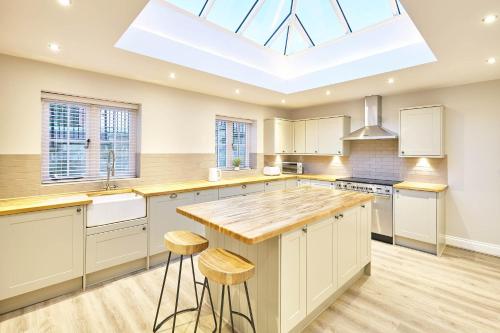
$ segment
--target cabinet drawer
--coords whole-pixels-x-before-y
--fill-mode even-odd
[[[316,180],[310,180],[310,185],[315,187],[319,187],[334,188],[335,183],[333,182],[324,181]]]
[[[262,192],[264,191],[264,183],[254,183],[252,184],[244,184],[236,186],[226,187],[219,189],[219,198],[224,198],[253,193]]]
[[[195,202],[199,203],[218,200],[219,196],[219,190],[217,189],[208,189],[210,190],[205,190],[195,191],[194,194],[194,198]]]
[[[271,191],[282,190],[286,188],[286,184],[285,181],[268,181],[270,182],[265,182],[265,191]]]
[[[311,180],[309,179],[298,179],[297,181],[297,185],[298,187],[303,186],[310,186],[311,184]]]
[[[147,256],[147,224],[141,225],[87,236],[86,257],[86,273],[90,273],[137,259],[143,258]]]

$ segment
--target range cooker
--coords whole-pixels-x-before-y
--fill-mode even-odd
[[[393,185],[402,182],[400,181],[364,178],[348,177],[346,178],[339,178],[336,182],[336,188],[342,190],[349,190],[369,193],[373,193],[375,197],[372,206],[372,239],[374,239],[388,243],[393,244],[394,237],[393,214],[393,202],[392,198],[393,192]]]

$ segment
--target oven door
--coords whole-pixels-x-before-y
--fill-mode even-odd
[[[382,241],[388,243],[393,244],[393,204],[391,195],[387,195],[375,194],[374,199],[372,206],[372,239]]]

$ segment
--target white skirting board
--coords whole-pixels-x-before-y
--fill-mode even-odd
[[[464,249],[482,253],[486,254],[500,257],[500,245],[488,243],[472,240],[456,237],[454,236],[446,235],[446,244],[452,246]]]

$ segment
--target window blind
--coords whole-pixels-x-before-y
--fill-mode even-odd
[[[68,99],[58,100],[43,98],[42,103],[42,183],[48,183],[93,180],[105,179],[107,175],[108,155],[112,149],[115,154],[115,178],[131,178],[137,176],[137,114],[135,110],[121,107],[68,101]]]
[[[234,159],[239,158],[241,162],[240,167],[243,168],[250,168],[250,139],[252,123],[246,120],[238,121],[236,119],[224,117],[218,117],[216,120],[215,132],[216,144],[216,151],[217,167],[224,169],[228,169],[232,168]]]

